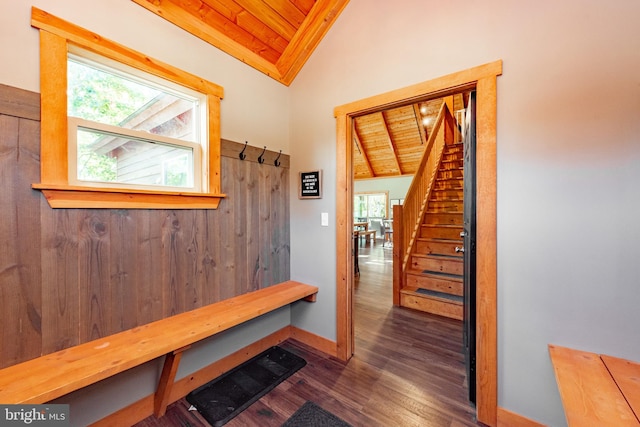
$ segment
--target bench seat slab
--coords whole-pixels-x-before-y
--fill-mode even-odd
[[[617,427],[628,426],[639,427],[640,423],[633,412],[600,356],[596,354],[553,345],[549,345],[549,350],[568,425],[573,426],[582,426]]]
[[[228,299],[115,334],[11,366],[0,370],[0,402],[4,404],[44,403],[124,371],[175,351],[294,302],[305,299],[311,300],[318,291],[317,287],[293,281],[287,281]]]

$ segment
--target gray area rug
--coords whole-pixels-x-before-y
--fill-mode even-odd
[[[350,427],[352,426],[338,417],[322,408],[311,401],[306,401],[281,427]]]

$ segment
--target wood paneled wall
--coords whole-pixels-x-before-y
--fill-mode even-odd
[[[244,145],[223,141],[222,190],[227,196],[216,210],[153,210],[51,209],[41,193],[31,188],[32,183],[39,182],[40,167],[39,94],[0,85],[0,368],[26,360],[280,282],[290,279],[289,232],[289,184],[288,157],[283,155],[281,167],[274,167],[273,160],[278,154],[267,152],[265,164],[258,164],[256,155],[241,161],[237,154]]]

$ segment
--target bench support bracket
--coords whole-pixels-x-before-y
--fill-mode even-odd
[[[176,350],[170,353],[166,354],[162,372],[154,399],[154,415],[159,418],[163,416],[169,403],[171,391],[173,386],[176,373],[181,359],[182,353],[190,347],[190,345]]]

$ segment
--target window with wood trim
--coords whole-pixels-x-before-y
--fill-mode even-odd
[[[388,212],[388,192],[363,192],[363,193],[354,193],[354,222],[367,221],[370,219],[384,219],[389,217]]]
[[[221,87],[108,40],[38,9],[32,8],[32,25],[40,29],[41,105],[41,181],[32,187],[42,190],[52,207],[133,208],[217,208],[222,195],[220,189],[220,101],[224,92]]]

